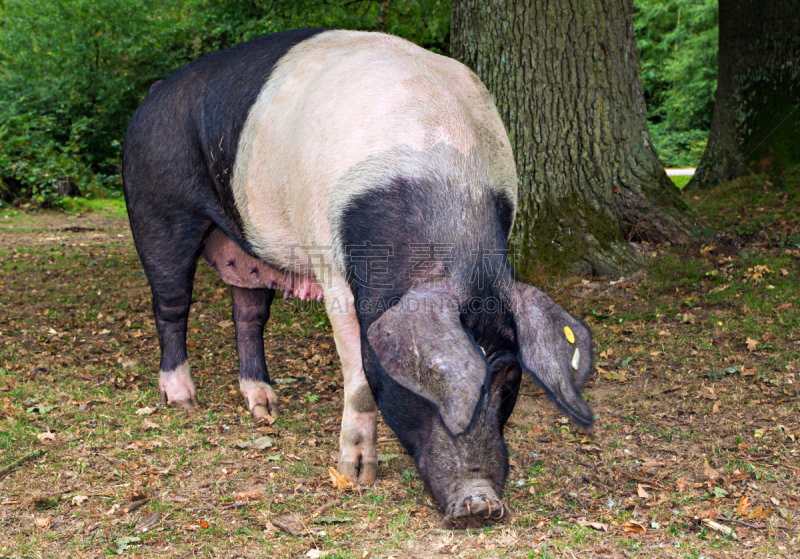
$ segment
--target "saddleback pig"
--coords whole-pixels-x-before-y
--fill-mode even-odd
[[[491,96],[476,76],[462,64],[386,34],[317,29],[280,32],[201,58],[154,86],[133,117],[126,135],[123,157],[124,187],[134,240],[151,288],[161,351],[159,387],[163,403],[187,409],[199,404],[187,361],[186,331],[196,265],[201,254],[231,288],[242,394],[254,419],[277,413],[277,398],[271,386],[264,354],[263,333],[275,292],[305,300],[324,301],[343,368],[345,397],[340,440],[339,472],[368,484],[376,479],[376,423],[378,410],[415,461],[428,488],[450,519],[503,518],[506,510],[500,499],[509,464],[502,430],[516,403],[522,371],[530,375],[565,414],[582,427],[592,426],[593,414],[580,395],[592,368],[590,331],[536,288],[514,281],[505,250],[517,202],[517,179],[510,144]]]

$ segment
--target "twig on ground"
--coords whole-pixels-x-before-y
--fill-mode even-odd
[[[237,508],[249,505],[251,503],[245,502],[234,502],[236,503],[225,504],[225,505],[212,506],[194,507],[185,510],[195,511],[196,510],[226,510],[230,509]]]
[[[305,535],[299,531],[291,525],[287,523],[280,520],[274,519],[269,520],[272,524],[272,525],[286,532],[295,537],[302,537]]]
[[[426,502],[425,502],[421,499],[417,498],[419,499],[415,499],[415,502],[420,505],[427,507],[437,512],[439,512],[439,510],[435,507]]]
[[[578,503],[584,510],[588,510],[587,508],[576,494],[574,495],[566,493],[564,495],[565,498],[570,499]]]
[[[790,530],[791,528],[785,526],[777,525],[773,526],[763,525],[756,525],[741,521],[720,516],[716,516],[715,520],[739,524],[753,529],[767,529],[772,528],[779,529]]]
[[[251,503],[245,502],[235,502],[230,504],[224,505],[217,507],[218,509],[223,510],[227,510],[241,507],[246,506]]]
[[[567,511],[566,507],[565,509],[563,509],[546,514],[541,517],[545,518],[558,515],[560,515],[559,514]]]
[[[321,515],[328,511],[332,508],[340,506],[342,502],[339,498],[323,505],[318,508],[311,514],[309,518]]]
[[[28,454],[18,459],[7,466],[0,472],[0,479],[3,479],[7,475],[17,468],[23,463],[29,460],[37,458],[47,453],[47,450],[39,449]]]
[[[122,510],[123,513],[128,513],[138,508],[148,502],[150,498],[144,498],[139,500],[131,502],[123,507]]]

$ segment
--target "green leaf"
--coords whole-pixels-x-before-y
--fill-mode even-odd
[[[37,413],[37,412],[41,415],[47,414],[51,411],[57,407],[55,406],[33,406],[26,409],[27,413]]]
[[[117,545],[116,554],[120,555],[124,553],[128,548],[131,544],[140,542],[142,538],[134,537],[121,537],[114,540]]]
[[[629,365],[633,358],[629,356],[622,361],[621,365],[622,367],[626,367]]]
[[[725,497],[729,495],[728,491],[720,487],[714,487],[713,492],[715,498],[721,498]]]

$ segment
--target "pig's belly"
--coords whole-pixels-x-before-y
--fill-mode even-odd
[[[262,288],[272,289],[283,292],[285,298],[291,297],[303,300],[323,301],[323,290],[316,277],[313,266],[313,257],[298,249],[288,257],[296,260],[296,265],[285,269],[274,267],[250,255],[219,229],[215,229],[206,242],[202,255],[217,272],[225,283],[238,287],[255,289]]]

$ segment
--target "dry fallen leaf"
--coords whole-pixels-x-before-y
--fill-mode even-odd
[[[707,479],[711,480],[719,478],[720,476],[719,472],[712,468],[709,463],[707,459],[703,459],[703,476]]]
[[[768,516],[772,513],[772,508],[763,508],[763,510],[761,506],[756,506],[747,517],[755,520],[759,520]]]
[[[728,288],[731,284],[724,284],[724,285],[714,288],[709,291],[709,294],[712,294],[721,292]]]
[[[727,526],[718,523],[710,519],[702,519],[703,524],[714,530],[718,531],[726,535],[732,535],[733,529]]]
[[[714,402],[712,409],[712,413],[716,413],[715,414],[720,412],[720,401],[718,400]]]
[[[254,490],[249,492],[239,492],[237,495],[237,499],[242,500],[256,500],[261,498],[261,494],[258,490]]]
[[[37,439],[42,442],[49,441],[55,441],[56,439],[55,434],[51,432],[47,431],[49,432],[44,432],[37,435]]]
[[[645,535],[647,531],[645,526],[640,523],[632,521],[628,521],[621,525],[624,531],[628,532],[632,532],[638,535]]]
[[[685,491],[687,483],[684,479],[680,478],[676,480],[676,490],[681,493]]]
[[[765,265],[759,265],[748,269],[745,273],[745,281],[750,281],[754,283],[758,283],[762,280],[765,275],[772,273],[772,271]]]
[[[142,519],[138,522],[134,530],[136,532],[144,532],[157,523],[161,516],[161,513],[158,511]]]
[[[79,505],[83,503],[84,502],[88,501],[89,497],[88,496],[80,495],[76,495],[72,497],[71,502],[75,505]]]
[[[757,341],[749,337],[748,337],[746,341],[747,348],[749,352],[753,352],[756,351],[757,347]]]
[[[51,518],[44,517],[40,517],[35,519],[35,523],[36,527],[41,529],[45,529],[49,528],[52,524],[52,522],[53,522]]]
[[[702,519],[708,519],[716,517],[718,514],[718,510],[713,506],[705,510],[698,513],[697,518]]]
[[[141,408],[136,411],[136,415],[151,415],[154,411],[154,409],[147,407],[143,407],[145,408]]]
[[[143,425],[144,431],[159,429],[160,427],[159,425],[147,419],[145,419]]]
[[[265,423],[270,426],[274,424],[277,418],[278,417],[268,414],[266,414],[266,415],[256,420],[257,425],[258,424],[263,424]]]
[[[646,492],[645,487],[651,487],[648,485],[638,484],[638,488],[637,492],[639,497],[648,500],[652,499],[651,498],[651,496]]]
[[[208,522],[201,520],[202,521],[198,521],[198,525],[202,528],[207,528],[210,526]]]
[[[348,477],[343,475],[333,466],[329,466],[328,470],[331,478],[331,482],[334,487],[339,490],[342,490],[353,485],[353,483]]]
[[[700,249],[700,254],[703,255],[715,250],[716,247],[713,245],[709,245]]]
[[[587,526],[599,531],[608,531],[608,525],[603,523],[597,522],[588,521],[584,519],[577,519],[577,523],[582,526]]]
[[[737,510],[737,514],[743,517],[747,516],[747,509],[749,506],[749,499],[747,496],[743,495],[740,500],[738,504]]]

